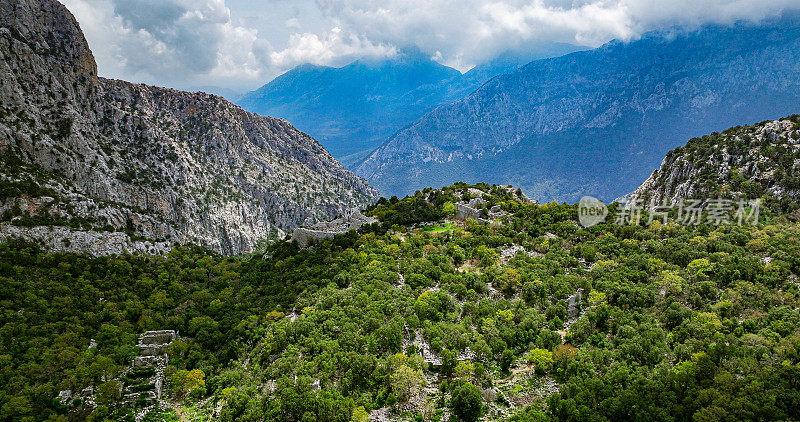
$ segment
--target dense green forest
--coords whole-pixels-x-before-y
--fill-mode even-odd
[[[46,253],[30,243],[12,242],[0,246],[0,421],[134,420],[135,406],[122,405],[119,391],[135,355],[137,335],[147,330],[178,329],[181,337],[169,346],[168,391],[171,407],[152,410],[144,420],[363,421],[376,409],[400,420],[616,421],[621,420],[800,420],[800,227],[782,215],[766,215],[757,225],[687,226],[641,222],[639,226],[602,224],[586,229],[577,224],[576,205],[525,203],[508,190],[486,185],[458,185],[440,190],[427,190],[405,199],[384,199],[367,211],[381,222],[304,249],[281,240],[257,254],[226,258],[198,248],[178,248],[166,256],[127,255],[96,258],[78,254]],[[509,216],[488,225],[449,221],[456,198],[469,197],[475,188],[484,191],[485,207],[500,205]],[[88,386],[94,386],[95,404],[56,399],[60,390],[80,391]],[[578,313],[571,314],[567,298],[582,292]]]

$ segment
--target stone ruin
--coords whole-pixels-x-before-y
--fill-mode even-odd
[[[305,248],[311,244],[334,236],[338,234],[342,234],[352,230],[356,230],[367,224],[377,223],[377,218],[364,216],[359,210],[352,210],[350,212],[341,217],[331,221],[318,223],[309,227],[297,228],[293,231],[291,241],[296,241],[299,246]]]
[[[578,317],[580,313],[580,311],[584,289],[579,288],[575,293],[567,298],[567,315],[569,319],[572,319]]]
[[[146,414],[158,405],[163,405],[162,397],[165,383],[165,371],[168,364],[167,348],[178,336],[178,332],[173,330],[161,330],[157,331],[148,331],[140,335],[138,341],[139,355],[135,357],[129,370],[123,374],[119,380],[121,381],[122,404],[138,409],[134,418],[138,421],[142,420]],[[80,400],[81,406],[85,409],[92,409],[96,407],[95,400],[95,390],[93,385],[85,388],[76,394],[69,390],[60,391],[56,398],[62,405],[69,405],[76,400]],[[90,347],[96,347],[96,343],[93,338]]]
[[[477,196],[468,201],[464,201],[454,204],[456,208],[455,218],[461,220],[471,219],[481,224],[487,224],[492,221],[510,215],[510,214],[502,210],[500,205],[492,206],[489,210],[484,212],[480,207],[486,205],[486,202],[483,198],[484,192],[474,188],[469,188],[468,193],[473,196]]]
[[[63,390],[58,393],[57,398],[60,404],[69,406],[73,400],[78,400],[84,408],[93,409],[95,406],[95,394],[93,385],[85,388],[76,394],[75,394],[70,390]]]
[[[472,219],[482,224],[488,223],[488,220],[484,219],[482,216],[481,210],[472,204],[477,200],[473,199],[469,204],[459,203],[455,204],[456,210],[455,218],[462,220]]]
[[[140,335],[138,344],[137,345],[140,350],[140,357],[165,355],[167,348],[171,342],[177,338],[177,332],[173,330],[161,330],[159,331],[148,331]]]
[[[161,330],[157,331],[148,331],[140,335],[138,343],[139,355],[134,358],[130,371],[125,376],[124,401],[142,409],[137,414],[137,420],[141,419],[157,404],[161,403],[165,384],[165,371],[168,364],[168,356],[167,351],[168,347],[178,336],[178,332],[173,330]]]

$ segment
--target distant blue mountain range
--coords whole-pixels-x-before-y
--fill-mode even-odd
[[[612,42],[600,48],[533,62],[509,73],[495,77],[469,95],[434,109],[396,134],[361,162],[351,167],[386,196],[407,194],[427,186],[444,186],[458,181],[514,184],[536,199],[574,201],[587,194],[610,200],[631,191],[655,169],[667,151],[685,143],[689,138],[741,124],[752,123],[800,112],[800,15],[789,12],[782,17],[756,25],[744,23],[731,26],[706,26],[690,32],[653,33],[633,42]]]
[[[494,76],[512,71],[536,58],[559,56],[582,48],[566,44],[553,44],[535,49],[505,53],[464,73],[440,64],[416,49],[405,49],[392,58],[379,60],[360,60],[339,68],[311,65],[298,66],[258,89],[238,98],[237,104],[252,112],[286,119],[296,127],[316,138],[336,157],[347,163],[364,158],[366,153],[377,147],[397,132],[437,106],[451,102],[468,94]]]

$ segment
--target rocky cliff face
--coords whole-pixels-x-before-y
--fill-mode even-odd
[[[77,248],[87,238],[98,239],[93,253],[164,250],[175,244],[196,243],[230,255],[250,251],[261,241],[298,226],[330,219],[373,200],[378,193],[363,180],[344,169],[321,145],[283,120],[251,114],[221,98],[201,93],[190,93],[99,78],[91,51],[72,15],[56,0],[1,0],[0,9],[0,145],[4,159],[0,172],[0,209],[3,213],[0,236],[20,235],[68,250]]]
[[[648,203],[652,199],[657,203],[674,203],[680,200],[692,198],[711,198],[716,197],[754,199],[765,197],[789,203],[800,201],[800,116],[796,115],[782,120],[769,121],[750,126],[742,126],[692,140],[667,154],[660,167],[637,189],[628,198]]]
[[[533,62],[510,74],[498,76],[467,97],[434,110],[393,137],[354,169],[386,195],[403,195],[421,187],[447,185],[459,180],[514,184],[536,199],[574,201],[586,194],[610,199],[631,191],[656,168],[666,152],[682,144],[686,139],[745,122],[753,122],[797,112],[800,84],[796,65],[800,60],[800,17],[793,13],[760,25],[742,24],[731,27],[710,26],[689,33],[653,34],[629,43],[613,42],[601,48]]]

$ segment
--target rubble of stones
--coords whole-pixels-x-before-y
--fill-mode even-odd
[[[479,189],[473,188],[469,188],[467,192],[471,198],[455,204],[456,210],[455,218],[461,220],[471,219],[481,224],[487,224],[493,221],[509,216],[510,214],[502,210],[500,205],[495,205],[488,209],[486,209],[487,202],[484,198],[485,193]],[[525,202],[533,202],[523,194],[519,199]],[[514,188],[510,186],[499,186],[502,188],[514,192]]]

